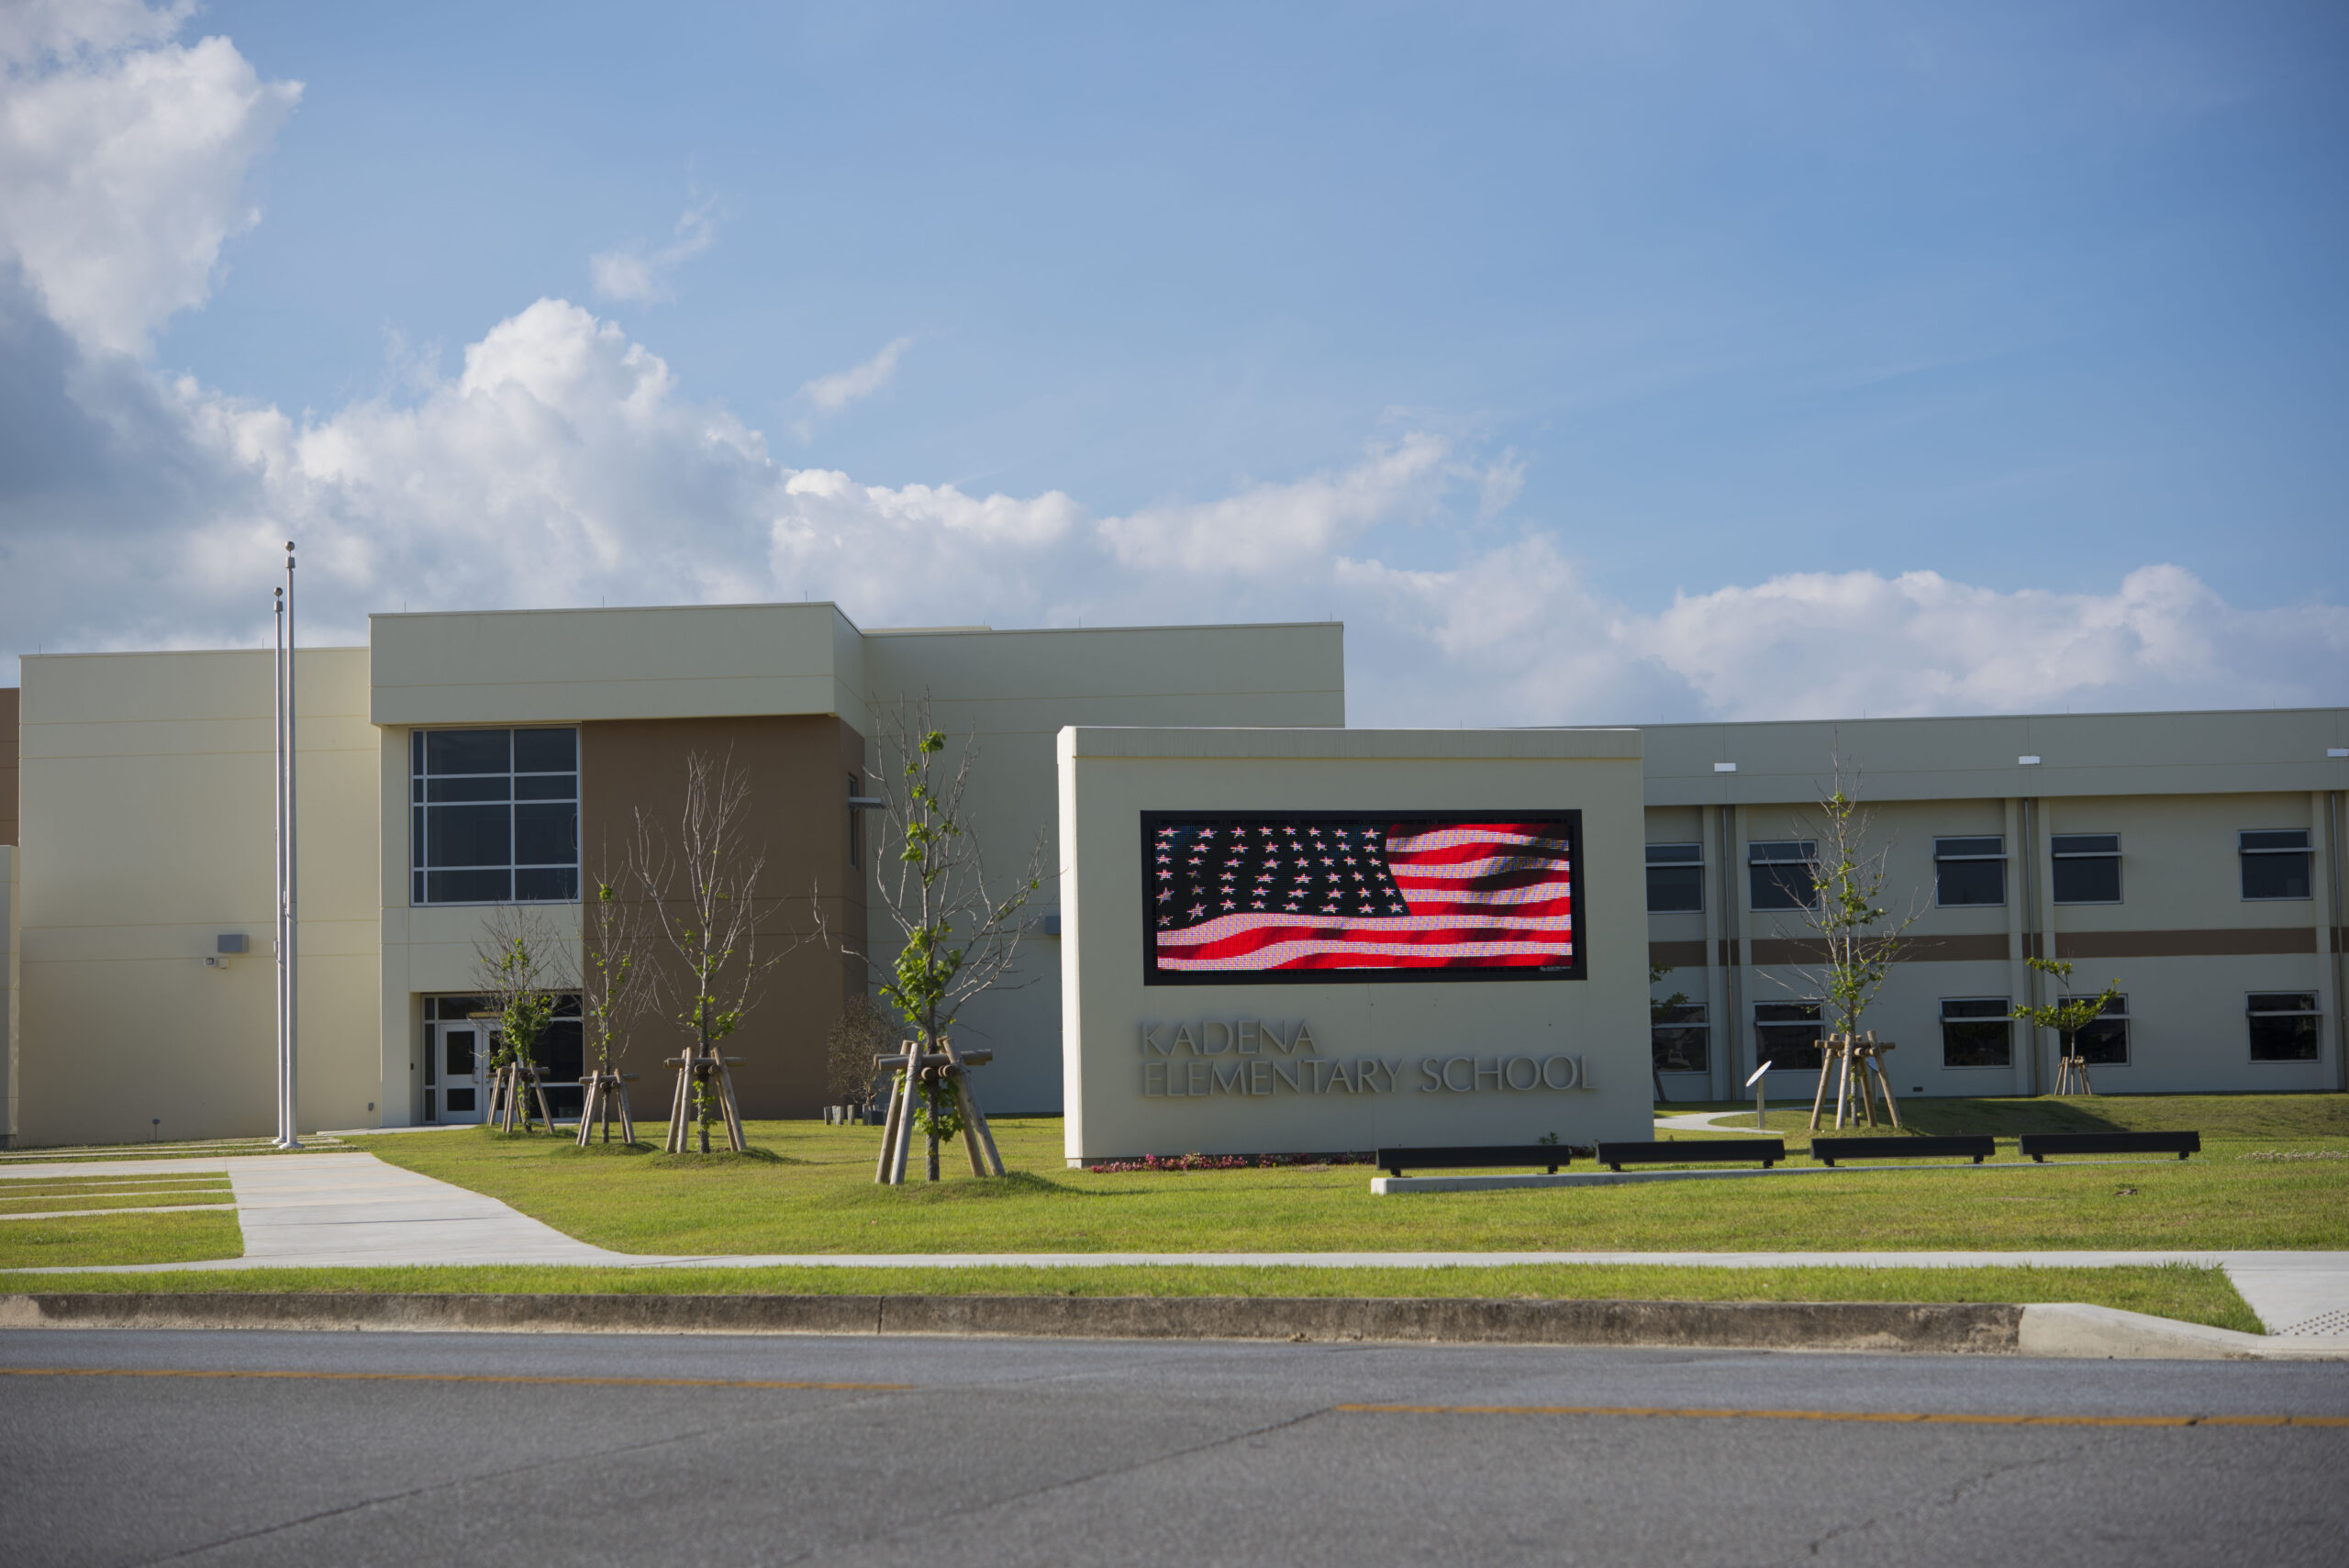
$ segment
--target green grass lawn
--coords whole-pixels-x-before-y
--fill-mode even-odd
[[[2233,1125],[2256,1136],[2213,1138],[2193,1161],[1837,1173],[1775,1179],[1373,1197],[1366,1166],[1108,1175],[1064,1169],[1058,1118],[1006,1118],[994,1124],[1011,1175],[991,1182],[953,1174],[941,1184],[883,1189],[870,1181],[879,1131],[801,1121],[750,1123],[750,1155],[683,1156],[474,1129],[356,1140],[386,1160],[497,1197],[573,1236],[622,1251],[658,1253],[1089,1251],[1909,1250],[1912,1249],[2287,1249],[2349,1247],[2349,1162],[2256,1160],[2244,1156],[2286,1150],[2319,1153],[2349,1146],[2349,1139],[2304,1131],[2297,1102],[2343,1096],[2268,1096],[2284,1126],[2269,1132],[2254,1112]],[[2011,1102],[2020,1116],[2048,1102]]]
[[[1546,1265],[1415,1269],[1198,1266],[1166,1267],[979,1268],[601,1269],[532,1267],[270,1270],[210,1273],[37,1276],[0,1274],[0,1291],[328,1291],[567,1294],[996,1295],[1299,1296],[1680,1300],[2087,1302],[2254,1333],[2262,1327],[2220,1269],[2204,1267],[1865,1269],[1834,1268],[1740,1269]]]
[[[99,1212],[110,1209],[159,1207],[165,1207],[232,1202],[231,1191],[225,1184],[217,1189],[165,1189],[151,1193],[90,1193],[25,1197],[10,1191],[0,1196],[0,1218],[17,1214],[53,1213],[70,1210],[77,1212]]]
[[[242,1256],[243,1243],[236,1215],[228,1210],[199,1210],[178,1213],[76,1216],[69,1218],[0,1221],[0,1270],[195,1262]]]

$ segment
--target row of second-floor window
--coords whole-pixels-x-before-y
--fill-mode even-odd
[[[1940,1066],[1950,1069],[2012,1068],[2018,1038],[2011,1000],[2007,997],[1943,998],[1939,1005]],[[2311,1062],[2320,1059],[2321,1014],[2315,993],[2251,993],[2244,1012],[2246,1059],[2254,1063]],[[1753,1010],[1754,1037],[1760,1057],[1780,1070],[1817,1070],[1826,1025],[1820,1002],[1798,1000],[1755,1004]],[[1683,1002],[1653,1007],[1652,1041],[1653,1067],[1659,1072],[1708,1072],[1710,1067],[1710,1029],[1706,1006]],[[2131,1018],[2127,995],[2115,996],[2069,1043],[2089,1067],[2129,1065]]]
[[[579,898],[580,878],[578,845],[579,781],[577,729],[570,728],[413,730],[410,747],[411,899],[416,905],[567,902]]]
[[[2313,852],[2308,829],[2244,830],[2235,835],[2241,893],[2244,900],[2307,900],[2312,894]],[[2008,860],[2003,834],[1934,839],[1934,902],[1940,907],[1999,906],[2008,903]],[[2052,901],[2058,905],[2120,904],[2122,900],[2122,849],[2118,833],[2073,833],[2050,836]],[[1818,846],[1813,840],[1753,840],[1747,852],[1748,906],[1758,911],[1803,909],[1818,903]],[[1702,911],[1705,882],[1702,846],[1697,843],[1651,843],[1646,846],[1647,902],[1650,913]]]

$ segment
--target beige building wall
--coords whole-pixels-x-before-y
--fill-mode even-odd
[[[371,706],[381,738],[381,1069],[388,1105],[408,1114],[423,1028],[416,995],[469,990],[481,908],[410,908],[407,896],[406,751],[410,728],[832,714],[870,740],[868,769],[883,767],[888,718],[904,702],[930,696],[934,722],[952,737],[976,736],[980,752],[968,801],[994,875],[1015,882],[1040,831],[1044,835],[1042,887],[1030,912],[1021,966],[1008,985],[970,1007],[958,1026],[961,1039],[998,1051],[982,1089],[992,1109],[1053,1110],[1060,1106],[1059,938],[1052,933],[1060,857],[1053,833],[1054,735],[1066,723],[1339,727],[1344,724],[1342,630],[1339,624],[1006,631],[967,628],[861,631],[830,604],[374,617],[371,623],[374,680]],[[861,948],[884,973],[902,941],[870,888]],[[862,823],[868,864],[875,816]]]
[[[1342,728],[1344,721],[1342,627],[1333,623],[1145,628],[888,631],[866,634],[864,667],[871,694],[874,769],[884,766],[888,726],[899,705],[929,695],[936,726],[951,736],[975,736],[980,752],[970,797],[992,878],[1015,884],[1041,834],[1042,887],[1034,895],[1019,966],[1008,985],[980,999],[964,1014],[960,1038],[998,1052],[983,1077],[986,1106],[1007,1111],[1053,1111],[1062,1106],[1062,937],[1056,933],[1064,860],[1056,820],[1057,736],[1064,726]],[[902,943],[881,899],[874,898],[868,921],[876,973],[884,972]]]
[[[239,652],[35,656],[25,659],[21,797],[29,842],[20,880],[19,1136],[28,1144],[267,1134],[273,1125],[272,654]],[[367,721],[364,650],[304,650],[297,667],[302,1129],[373,1124],[378,1100],[376,733]],[[220,933],[244,933],[252,950],[223,969],[206,964]]]
[[[0,1009],[0,1069],[5,1069],[5,1082],[0,1082],[0,1095],[5,1095],[5,1106],[0,1106],[0,1148],[13,1147],[18,1140],[19,1091],[18,1022],[20,998],[17,875],[21,852],[13,845],[0,845],[0,942],[6,942],[0,957],[5,962],[5,1009]]]
[[[1704,843],[1706,909],[1650,916],[1652,955],[1676,967],[1655,989],[1709,1002],[1710,1073],[1664,1075],[1675,1098],[1732,1097],[1754,1064],[1753,1005],[1817,995],[1795,960],[1799,919],[1750,906],[1747,849],[1756,840],[1820,838],[1815,811],[1840,751],[1888,848],[1888,906],[1920,914],[1865,1024],[1901,1046],[1888,1061],[1897,1086],[1912,1093],[1960,1095],[2041,1093],[2054,1079],[2057,1039],[2018,1024],[2008,1068],[1943,1066],[1940,1004],[1949,998],[2049,1001],[2056,990],[2023,961],[2049,953],[2076,962],[2073,990],[2090,994],[2117,980],[2131,1006],[2129,1063],[2095,1069],[2097,1086],[2117,1092],[2321,1089],[2344,1087],[2339,832],[2327,825],[2349,783],[2349,709],[2280,711],[1660,727],[1647,728],[1648,840]],[[1934,838],[2001,835],[2008,858],[2004,906],[1945,908],[1934,904]],[[2243,897],[2237,833],[2271,828],[2310,831],[2314,884],[2308,899],[2251,900]],[[2246,1013],[2251,993],[2315,993],[2324,1012],[2317,1062],[2252,1062]],[[2123,895],[2119,904],[2054,904],[2051,834],[2119,833]],[[1809,1093],[1808,1074],[1773,1073],[1773,1094]]]

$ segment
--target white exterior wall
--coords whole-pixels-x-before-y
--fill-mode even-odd
[[[2340,931],[2333,869],[2342,852],[2328,827],[2348,777],[2349,709],[2271,712],[1667,727],[1648,729],[1648,840],[1706,844],[1706,911],[1651,916],[1651,940],[1680,966],[1654,989],[1709,1001],[1710,1073],[1664,1075],[1673,1098],[1732,1098],[1753,1064],[1753,1005],[1816,995],[1793,966],[1757,962],[1772,940],[1802,935],[1798,918],[1750,907],[1745,848],[1753,840],[1818,838],[1813,803],[1829,781],[1833,750],[1859,767],[1858,795],[1876,812],[1877,839],[1892,840],[1887,903],[1898,912],[1922,904],[1911,940],[1955,940],[1965,957],[1921,954],[1897,965],[1862,1025],[1900,1043],[1887,1063],[1898,1089],[1933,1095],[2035,1094],[2053,1083],[2057,1040],[2018,1023],[2010,1068],[1943,1067],[1939,1002],[1951,997],[2052,1000],[2055,987],[2023,963],[2030,951],[2071,958],[2077,994],[2117,980],[2131,1006],[2129,1064],[2093,1069],[2099,1090],[2133,1092],[2318,1090],[2344,1087]],[[1934,906],[1933,839],[1998,833],[2007,840],[2007,904],[1944,909]],[[2320,1061],[2254,1063],[2249,1056],[2246,1001],[2252,992],[2314,992],[2323,1011]],[[2243,899],[2236,833],[2264,828],[2309,829],[2315,885],[2307,900]],[[2120,833],[2123,858],[2120,904],[2053,903],[2051,834]],[[1781,1097],[1809,1094],[1810,1073],[1773,1073],[1770,1092]],[[1718,827],[1725,814],[1738,825],[1727,854]],[[1738,939],[1737,963],[1723,962],[1722,938]],[[1703,942],[1706,963],[1684,960]]]

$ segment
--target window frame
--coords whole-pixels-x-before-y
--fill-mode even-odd
[[[2239,901],[2266,903],[2311,901],[2314,892],[2313,834],[2307,828],[2238,829]],[[2307,891],[2296,894],[2252,894],[2247,890],[2251,856],[2299,856],[2302,862],[2303,880]],[[2250,845],[2245,840],[2256,837],[2279,836],[2296,833],[2301,840],[2299,846]]]
[[[1694,1016],[1656,1019],[1652,1015],[1651,1029],[1652,1071],[1707,1074],[1710,1070],[1710,1027],[1707,1004],[1700,1002],[1681,1004],[1670,1009],[1671,1013]],[[1696,1066],[1668,1065],[1657,1055],[1656,1036],[1666,1033],[1696,1036],[1698,1060]]]
[[[439,726],[413,728],[409,732],[407,817],[409,842],[408,892],[410,907],[484,907],[507,905],[558,905],[581,903],[584,880],[580,819],[581,794],[581,732],[577,725],[521,725],[518,726]],[[436,866],[430,864],[433,809],[465,804],[506,806],[506,858],[504,865]],[[517,813],[525,806],[570,806],[573,844],[569,862],[522,862]],[[507,737],[504,773],[452,773],[431,772],[431,736],[438,734],[482,734],[501,733]],[[499,873],[506,876],[505,897],[459,899],[428,897],[433,873],[456,872]],[[518,769],[518,738],[523,734],[564,733],[571,738],[569,770]],[[504,799],[474,802],[432,799],[434,783],[452,779],[504,780]],[[567,873],[569,894],[554,896],[520,896],[519,877],[525,872]],[[570,780],[568,795],[522,795],[520,780]]]
[[[1820,895],[1818,882],[1818,855],[1816,840],[1747,840],[1748,907],[1751,912],[1765,913],[1819,908]],[[1755,874],[1778,866],[1799,866],[1810,884],[1811,895],[1809,901],[1782,904],[1764,904],[1755,895],[1759,886]],[[1764,855],[1763,851],[1792,848],[1799,852],[1793,855]]]
[[[1934,896],[1936,908],[2004,908],[2009,901],[2007,866],[2008,855],[2003,833],[1935,836],[1934,842]],[[1949,901],[1943,896],[1943,866],[1946,864],[1968,864],[1995,863],[1998,868],[1998,897],[1994,900]],[[1995,843],[1998,847],[1995,852],[1945,852],[1943,845]]]
[[[1758,1061],[1770,1061],[1770,1071],[1816,1072],[1823,1059],[1823,1040],[1827,1030],[1823,999],[1797,998],[1770,1002],[1755,1002],[1751,1005],[1751,1016]],[[1815,1031],[1809,1049],[1815,1060],[1801,1063],[1780,1062],[1773,1058],[1774,1048],[1765,1048],[1763,1030],[1798,1028],[1808,1026]],[[1762,1013],[1767,1008],[1809,1009],[1814,1016],[1809,1018],[1786,1018],[1765,1019]]]
[[[1942,1070],[1961,1072],[2013,1070],[2015,1049],[2012,997],[1965,996],[1939,998],[1936,1018],[1942,1030]],[[2005,1033],[2005,1060],[1994,1062],[1954,1062],[1950,1060],[1949,1029],[1953,1024],[1976,1025],[1998,1023]],[[1952,1015],[1949,1010],[1953,1005],[1991,1005],[1999,1010],[1994,1014]]]
[[[2051,904],[2065,906],[2087,906],[2119,905],[2125,901],[2125,887],[2123,884],[2121,834],[2116,833],[2068,833],[2049,835],[2051,871],[2049,892]],[[2112,864],[2114,896],[2109,899],[2064,898],[2056,893],[2057,879],[2061,870],[2060,862],[2110,861]],[[2067,851],[2059,847],[2065,841],[2110,839],[2114,846],[2110,851]]]
[[[2321,1062],[2323,1042],[2321,993],[2318,991],[2246,993],[2246,1038],[2247,1062],[2254,1066],[2293,1066],[2312,1064]],[[2293,1056],[2262,1056],[2256,1053],[2254,1022],[2260,1018],[2308,1018],[2311,1048],[2309,1054]],[[2288,997],[2305,997],[2308,1006],[2297,1008],[2259,1008],[2253,1005],[2263,999]]]
[[[1659,908],[1654,901],[1653,875],[1647,877],[1648,910],[1650,914],[1704,913],[1704,866],[1702,842],[1648,843],[1645,848],[1644,872],[1651,873],[1659,869],[1691,870],[1695,872],[1695,903]],[[1657,851],[1689,851],[1660,860]]]
[[[2082,1037],[2090,1029],[2105,1024],[2119,1025],[2121,1052],[2118,1059],[2088,1059],[2089,1067],[2126,1067],[2133,1064],[2133,1033],[2129,1007],[2129,994],[2117,994],[2111,1003],[2083,1029],[2074,1034],[2074,1049],[2077,1050]],[[2094,999],[2089,995],[2066,994],[2057,997],[2060,1004]],[[2057,1042],[2058,1051],[2064,1048],[2060,1034]]]

